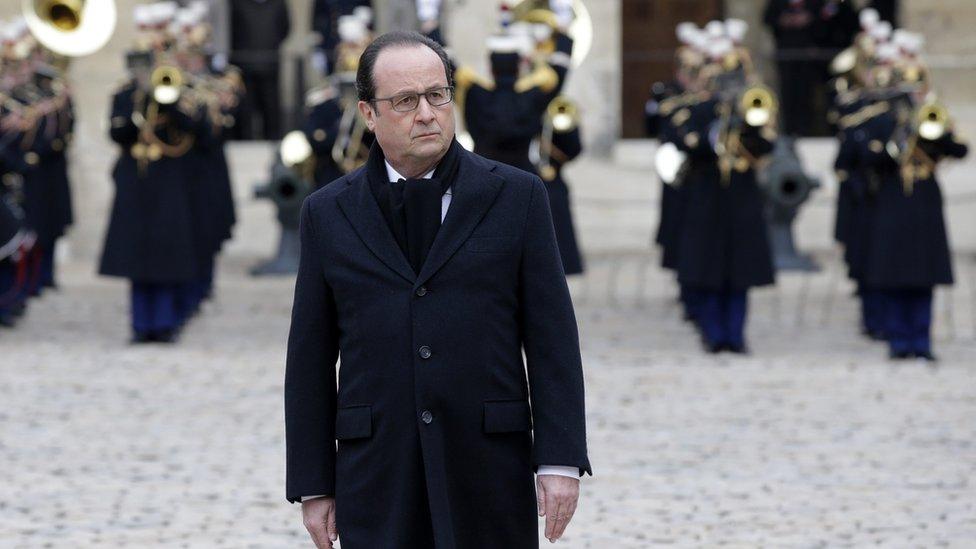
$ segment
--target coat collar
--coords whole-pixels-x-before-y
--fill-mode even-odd
[[[447,262],[470,235],[492,205],[504,180],[493,172],[495,166],[463,149],[456,179],[453,183],[451,204],[418,276],[414,272],[395,240],[370,189],[365,169],[361,169],[347,179],[348,188],[337,196],[337,203],[345,216],[366,246],[386,265],[416,287],[425,283]]]

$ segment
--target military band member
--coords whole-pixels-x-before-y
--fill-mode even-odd
[[[955,134],[943,106],[926,98],[926,86],[921,86],[904,101],[891,101],[891,108],[864,123],[865,139],[859,143],[864,160],[878,179],[876,210],[869,228],[871,245],[866,256],[864,271],[864,281],[881,292],[884,309],[884,333],[889,345],[890,356],[895,359],[914,357],[935,361],[931,343],[932,295],[934,286],[953,284],[952,259],[944,218],[942,193],[936,176],[938,163],[945,158],[963,158],[968,152],[968,145]]]
[[[675,56],[676,73],[674,83],[656,83],[653,89],[654,96],[646,105],[645,114],[649,131],[654,129],[659,145],[659,151],[670,143],[673,147],[679,138],[676,130],[686,123],[690,112],[687,107],[705,99],[700,72],[705,62],[705,48],[707,41],[703,31],[693,23],[681,23],[675,28],[680,45]],[[661,248],[661,267],[675,272],[678,265],[678,242],[687,191],[680,178],[669,181],[662,180],[659,220],[654,242]],[[693,292],[679,284],[679,299],[683,305],[685,320],[691,320],[694,315],[694,305]]]
[[[335,72],[324,84],[308,92],[306,96],[306,111],[302,129],[314,155],[314,187],[319,188],[360,166],[365,160],[373,140],[372,133],[368,131],[358,112],[355,84],[355,76],[360,55],[372,37],[367,25],[360,17],[343,16],[338,26],[339,42],[336,46]]]
[[[583,266],[573,225],[569,201],[569,191],[559,171],[564,163],[576,157],[565,153],[551,138],[557,139],[563,147],[579,154],[573,149],[581,149],[578,128],[557,137],[549,128],[549,138],[539,139],[545,130],[546,113],[563,88],[570,65],[573,41],[557,26],[555,14],[549,13],[552,17],[536,25],[548,28],[549,37],[533,46],[527,36],[512,33],[491,37],[488,42],[493,82],[482,81],[467,66],[457,70],[458,102],[477,154],[537,174],[548,182],[547,188],[551,191],[550,204],[566,275],[582,273]],[[533,143],[537,151],[544,147],[550,151],[549,159],[557,159],[556,164],[547,160],[544,169],[533,158]],[[523,69],[526,54],[534,48],[536,53],[532,69],[526,73]]]
[[[674,135],[669,138],[687,158],[681,182],[686,194],[678,237],[677,271],[679,283],[694,295],[692,313],[700,331],[705,349],[710,352],[729,351],[736,353],[748,353],[745,331],[747,312],[747,293],[750,288],[774,283],[774,273],[763,208],[763,198],[756,180],[756,172],[763,157],[771,152],[775,138],[776,110],[775,99],[768,89],[754,84],[745,64],[736,54],[734,44],[727,37],[715,36],[708,46],[709,62],[703,69],[705,94],[690,101],[671,117]]]
[[[542,132],[538,140],[539,158],[538,171],[548,191],[550,209],[564,271],[566,275],[582,274],[584,268],[583,259],[578,244],[572,215],[570,190],[563,176],[563,167],[581,154],[583,146],[576,107],[569,99],[561,96],[553,100],[548,107]]]
[[[128,278],[131,282],[133,342],[171,342],[211,292],[215,255],[230,236],[235,219],[229,176],[223,150],[226,133],[233,126],[242,93],[241,80],[233,67],[211,74],[200,40],[205,40],[204,13],[182,11],[171,16],[184,25],[143,25],[147,34],[139,37],[138,43],[151,49],[130,54],[131,77],[113,97],[110,136],[120,147],[120,155],[113,172],[116,190],[99,271],[103,275]],[[137,9],[137,22],[147,15]]]

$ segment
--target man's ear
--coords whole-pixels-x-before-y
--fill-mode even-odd
[[[365,121],[368,129],[373,133],[375,130],[375,122],[374,117],[379,115],[375,112],[371,103],[364,101],[358,101],[358,108]]]

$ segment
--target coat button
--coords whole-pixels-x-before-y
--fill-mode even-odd
[[[428,359],[431,357],[432,353],[431,349],[427,346],[423,346],[418,350],[419,356],[423,359]]]
[[[427,410],[424,410],[421,414],[421,420],[422,420],[424,424],[430,424],[433,420],[433,416],[431,412]]]
[[[421,297],[425,296],[427,294],[427,290],[426,288],[422,286],[422,287],[418,288],[415,293],[416,296]]]

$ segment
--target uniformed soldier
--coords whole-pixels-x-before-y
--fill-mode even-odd
[[[362,165],[366,158],[373,139],[358,111],[355,78],[360,55],[371,39],[369,28],[360,16],[343,16],[338,24],[339,42],[336,47],[337,56],[335,72],[325,84],[309,91],[306,97],[306,111],[302,129],[314,155],[314,180],[316,188],[321,187]]]
[[[570,275],[581,274],[584,269],[583,259],[578,244],[571,209],[570,190],[563,177],[563,167],[582,153],[583,147],[579,123],[578,106],[565,96],[558,96],[550,103],[544,116],[543,130],[537,140],[537,170],[546,185],[555,232],[565,274]]]
[[[455,75],[459,108],[461,108],[466,127],[474,142],[474,153],[535,173],[537,169],[529,154],[533,139],[541,133],[545,110],[552,100],[559,95],[569,70],[573,41],[556,27],[538,23],[531,28],[548,28],[549,37],[543,41],[552,52],[546,52],[526,34],[511,32],[489,38],[488,45],[493,81],[481,80],[469,67],[460,67]],[[533,67],[525,74],[522,65],[533,50],[539,51],[541,55],[532,60]]]
[[[864,281],[879,291],[883,301],[884,331],[892,359],[915,357],[935,361],[930,335],[932,312],[932,293],[935,286],[953,284],[952,263],[943,211],[943,198],[936,176],[938,162],[946,158],[963,158],[968,152],[968,144],[956,135],[946,109],[931,95],[926,72],[915,56],[898,58],[895,64],[892,95],[884,103],[888,106],[863,123],[864,139],[859,142],[861,156],[877,180],[876,210],[868,227],[870,242],[864,265]],[[920,36],[910,40],[920,48]]]
[[[654,130],[659,143],[658,156],[665,160],[668,152],[675,150],[678,138],[677,129],[686,123],[690,112],[688,107],[705,99],[700,73],[705,61],[705,48],[708,42],[704,32],[693,23],[684,22],[675,27],[680,45],[675,56],[675,80],[671,83],[657,83],[652,89],[654,96],[645,106],[646,123],[649,130]],[[688,187],[683,185],[676,170],[674,173],[657,173],[662,183],[658,229],[655,235],[655,242],[661,248],[661,264],[663,268],[673,271],[677,269],[678,241]],[[685,320],[691,320],[694,315],[694,304],[693,293],[679,283],[679,299],[683,305]]]
[[[458,102],[477,154],[538,174],[545,181],[550,192],[550,207],[566,274],[580,274],[583,268],[570,208],[569,190],[561,176],[561,166],[577,156],[582,149],[575,105],[565,97],[559,98],[570,67],[573,42],[560,25],[554,11],[537,10],[538,21],[520,23],[528,26],[509,26],[503,34],[491,37],[488,41],[493,82],[479,79],[470,68],[460,67],[455,74]],[[557,131],[551,122],[557,118],[561,120],[573,120],[564,131]],[[525,61],[532,62],[532,70],[522,71]],[[539,32],[533,41],[532,32]],[[566,109],[575,111],[567,116]]]
[[[0,188],[0,326],[12,327],[18,318],[24,314],[26,307],[26,295],[25,286],[28,273],[28,262],[30,247],[33,239],[24,222],[24,215],[15,197],[16,191],[7,185],[14,175],[7,171],[2,156],[0,156],[0,176],[3,182]]]
[[[854,44],[836,57],[830,65],[835,76],[832,87],[836,90],[835,103],[829,115],[829,122],[837,128],[839,143],[838,153],[834,165],[838,188],[835,212],[834,239],[844,247],[844,260],[848,268],[848,276],[857,283],[857,293],[861,306],[861,330],[866,336],[879,340],[884,335],[878,294],[862,282],[863,259],[867,244],[867,227],[874,208],[874,191],[868,171],[860,160],[858,142],[863,140],[865,135],[861,125],[876,112],[879,106],[875,105],[880,89],[876,82],[875,59],[877,45],[872,36],[865,31],[855,39]],[[862,16],[862,25],[866,30],[879,22],[869,12]]]
[[[341,41],[339,20],[344,16],[354,16],[362,20],[364,24],[369,25],[372,21],[372,0],[315,0],[313,3],[312,30],[321,37],[313,57],[314,62],[320,71],[325,74],[333,74],[336,70],[336,65],[339,58],[338,47]]]
[[[99,273],[127,278],[132,282],[132,326],[134,342],[174,342],[180,329],[212,290],[213,268],[216,252],[228,238],[235,218],[223,145],[225,132],[233,125],[242,90],[239,77],[232,67],[218,74],[210,74],[200,42],[206,35],[202,12],[197,10],[172,13],[169,25],[139,25],[147,32],[136,41],[153,49],[130,54],[131,77],[113,97],[110,136],[121,146],[120,157],[113,172],[116,190]],[[151,6],[136,9],[137,22],[153,14]]]
[[[736,55],[734,44],[726,37],[713,37],[708,49],[710,62],[701,72],[709,79],[705,84],[706,93],[700,101],[691,101],[672,117],[675,145],[688,158],[682,182],[687,194],[678,239],[677,269],[679,282],[695,294],[693,312],[707,351],[749,352],[744,333],[747,310],[747,292],[749,288],[774,283],[774,274],[763,209],[763,199],[756,180],[756,171],[762,158],[772,151],[775,138],[776,112],[775,98],[766,87],[749,83],[754,78]]]
[[[39,295],[45,288],[55,286],[55,244],[73,220],[65,150],[71,138],[73,115],[67,84],[47,53],[38,48],[23,21],[6,26],[4,54],[4,101],[7,114],[6,137],[9,141],[6,151],[9,169],[17,173],[20,181],[26,223],[37,236],[38,276],[31,278],[29,288],[30,295]]]
[[[847,90],[838,94],[837,122],[841,144],[835,164],[839,185],[834,236],[844,247],[844,256],[850,278],[856,282],[860,304],[862,333],[871,339],[880,340],[885,338],[885,308],[882,291],[865,276],[868,259],[876,245],[874,241],[875,235],[872,230],[877,211],[877,196],[882,179],[873,165],[868,162],[864,152],[868,148],[878,149],[882,143],[869,137],[867,129],[880,116],[907,100],[907,95],[898,89],[906,82],[899,74],[910,73],[909,78],[915,80],[921,77],[921,70],[902,71],[898,67],[900,56],[898,47],[893,43],[885,42],[886,31],[870,33],[871,29],[887,27],[872,17],[865,17],[866,30],[855,42],[854,66],[844,77]]]

